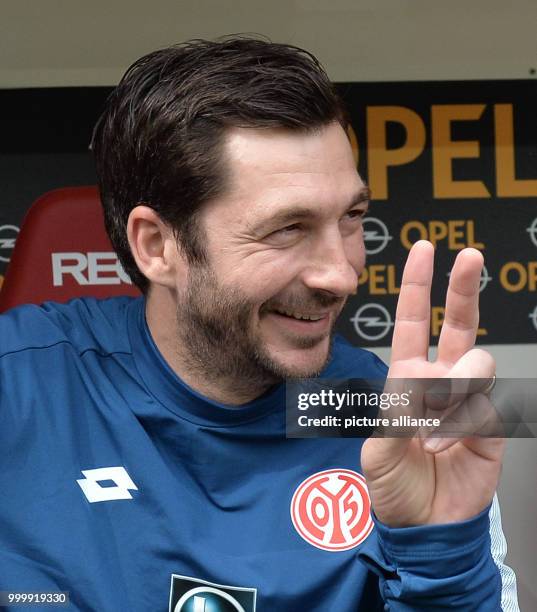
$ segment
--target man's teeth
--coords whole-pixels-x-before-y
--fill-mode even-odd
[[[280,314],[286,315],[286,316],[301,320],[305,320],[316,321],[323,319],[325,315],[307,315],[290,311],[282,310],[275,310]]]

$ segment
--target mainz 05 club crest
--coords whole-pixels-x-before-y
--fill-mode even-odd
[[[318,548],[333,552],[348,550],[355,547],[365,540],[374,526],[370,513],[370,501],[364,477],[357,472],[341,469],[333,469],[320,472],[309,477],[301,483],[296,490],[291,503],[291,518],[298,533],[309,543]]]

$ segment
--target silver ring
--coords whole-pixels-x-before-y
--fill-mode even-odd
[[[481,392],[482,393],[486,395],[490,394],[494,388],[496,384],[496,374],[494,374],[492,378],[487,385]]]

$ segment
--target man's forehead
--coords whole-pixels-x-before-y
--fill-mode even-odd
[[[267,173],[286,173],[296,171],[305,171],[308,167],[312,172],[323,170],[327,165],[347,163],[353,159],[350,144],[341,126],[337,122],[307,131],[280,128],[269,129],[251,128],[232,128],[227,132],[224,142],[224,155],[230,167],[245,167]]]
[[[314,197],[321,202],[325,199],[346,201],[362,188],[363,184],[356,170],[351,148],[344,131],[339,124],[331,124],[310,132],[299,132],[281,129],[263,130],[259,129],[235,128],[228,133],[224,148],[224,154],[228,171],[228,186],[226,199],[237,200],[249,200],[249,209],[255,208],[255,204],[275,204],[283,199],[282,204],[294,202],[299,203],[304,198]]]

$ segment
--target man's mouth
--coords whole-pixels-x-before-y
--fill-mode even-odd
[[[284,316],[298,320],[311,321],[318,321],[328,316],[329,312],[319,313],[307,313],[298,311],[290,310],[278,309],[274,309],[273,313],[274,312],[280,315]]]
[[[297,335],[303,337],[316,337],[320,338],[326,335],[330,330],[332,318],[331,311],[319,312],[308,312],[278,308],[274,308],[268,311],[268,318],[274,322],[280,330],[286,334]]]

